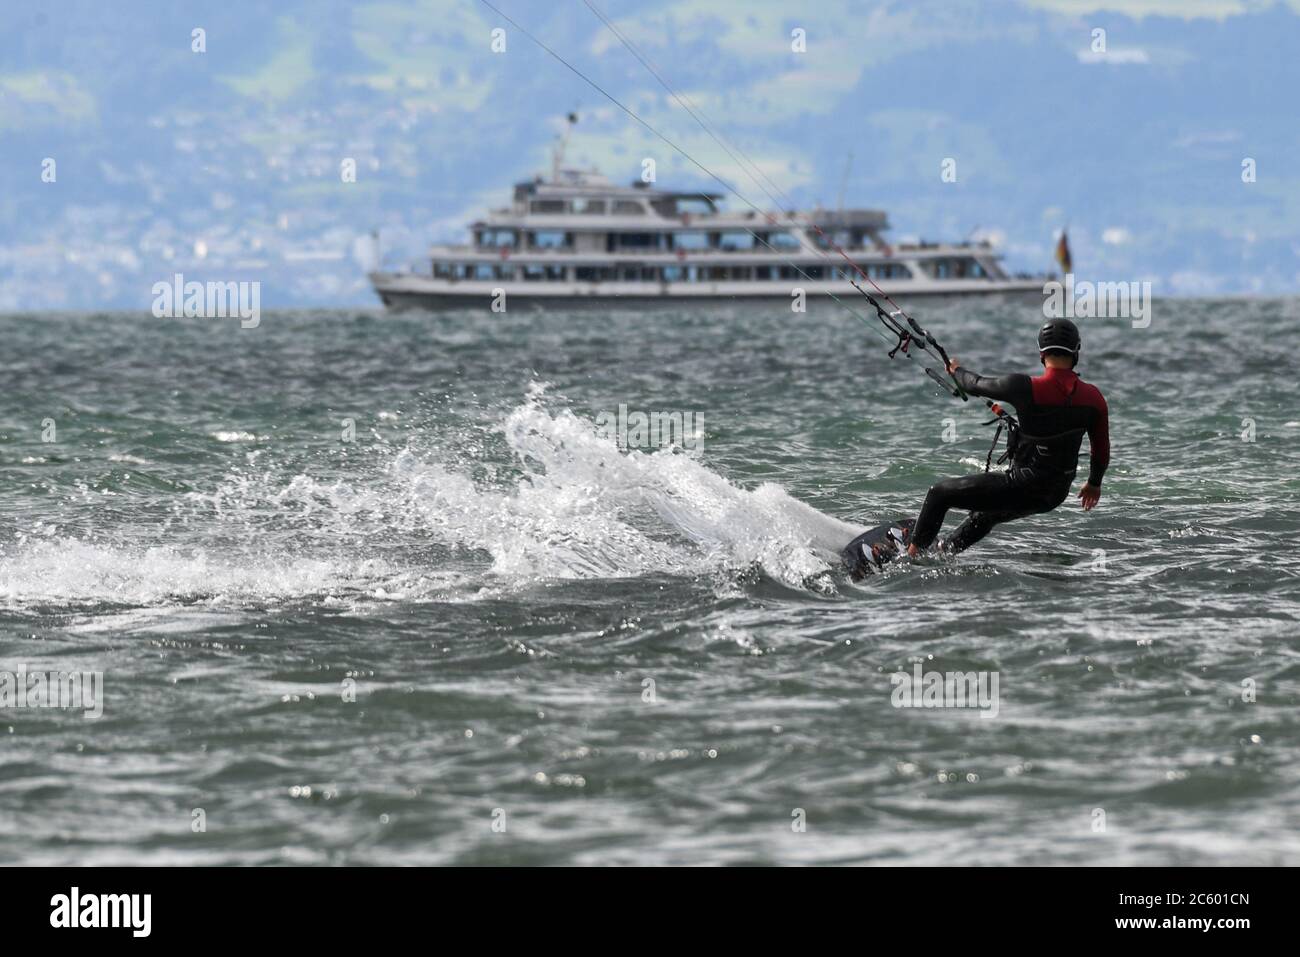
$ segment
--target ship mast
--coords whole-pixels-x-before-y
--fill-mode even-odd
[[[842,212],[844,209],[844,195],[853,161],[853,153],[849,150],[837,200],[837,209]]]
[[[565,153],[572,128],[579,118],[575,112],[569,112],[567,116],[567,122],[561,134],[558,138],[553,154],[552,183],[559,183],[561,170]]]

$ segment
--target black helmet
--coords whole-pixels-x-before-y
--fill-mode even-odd
[[[1068,353],[1074,356],[1077,361],[1081,345],[1080,335],[1077,327],[1072,321],[1062,318],[1054,318],[1045,323],[1038,334],[1038,343],[1040,354],[1051,351]]]

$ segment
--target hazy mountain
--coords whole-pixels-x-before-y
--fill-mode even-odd
[[[565,112],[581,114],[569,160],[629,181],[654,157],[661,185],[716,185],[482,3],[207,2],[182,5],[78,0],[47,7],[8,5],[0,57],[0,310],[148,306],[152,284],[179,272],[196,279],[261,279],[264,305],[373,303],[364,275],[368,232],[379,228],[385,261],[418,263],[433,238],[464,240],[464,220],[507,199],[511,183],[542,170]],[[1300,291],[1300,131],[1294,94],[1300,87],[1300,4],[1200,0],[818,3],[814,15],[801,4],[686,0],[657,5],[599,0],[597,7],[797,203],[880,207],[890,212],[896,237],[962,238],[976,231],[1002,241],[1012,269],[1048,269],[1055,231],[1068,223],[1078,273],[1091,279],[1154,280],[1156,293]],[[500,9],[762,207],[771,202],[692,121],[582,2],[501,1]],[[956,160],[957,182],[940,180],[944,159]],[[505,52],[492,52],[492,29],[505,28]],[[1242,182],[1245,159],[1256,161],[1257,182]],[[795,30],[806,32],[806,53],[791,50]],[[356,183],[341,178],[345,160],[356,161]],[[1106,51],[1093,51],[1095,29],[1105,29]],[[205,52],[193,51],[195,29],[204,31]]]

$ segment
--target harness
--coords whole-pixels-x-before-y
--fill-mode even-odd
[[[985,472],[990,471],[993,455],[1002,431],[1005,425],[1008,435],[1006,448],[995,464],[1001,465],[1009,459],[1013,460],[1022,442],[1038,443],[1063,438],[1077,434],[1081,435],[1088,430],[1082,427],[1042,436],[1025,433],[1016,419],[1006,413],[995,403],[988,403],[997,416],[983,424],[988,425],[998,421],[998,428],[986,459]],[[1066,408],[1070,406],[1073,396],[1077,390],[1080,379],[1076,376],[1075,380],[1064,396]]]
[[[1022,435],[1022,431],[1016,418],[1003,410],[998,403],[989,402],[989,409],[994,412],[994,418],[987,421],[983,425],[997,424],[997,429],[988,452],[984,469],[986,473],[991,470],[992,458],[1004,429],[1007,434],[1006,448],[996,463],[1000,466],[1013,457],[1019,446]]]

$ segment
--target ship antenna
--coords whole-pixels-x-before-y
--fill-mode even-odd
[[[566,119],[566,124],[557,142],[553,155],[552,182],[559,183],[561,170],[571,130],[578,120],[577,112],[568,112]]]
[[[844,208],[844,196],[849,176],[853,162],[853,152],[849,151],[847,157],[843,176],[841,182],[837,202],[838,210],[842,212]]]

